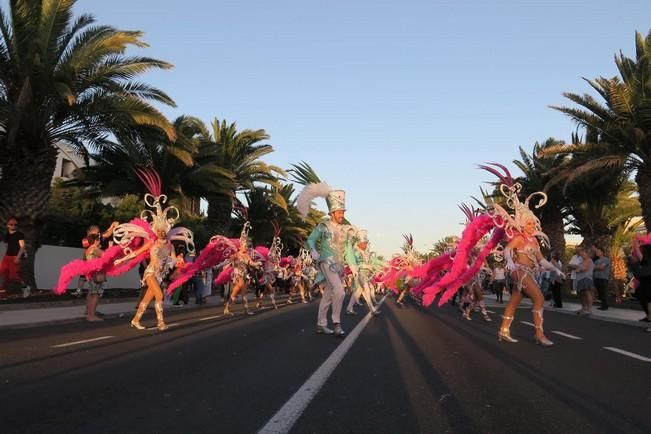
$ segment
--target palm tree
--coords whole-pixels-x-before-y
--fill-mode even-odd
[[[609,253],[613,231],[608,215],[609,210],[616,205],[619,193],[627,181],[630,171],[624,166],[602,167],[598,170],[581,170],[591,161],[599,160],[610,151],[610,147],[607,143],[599,141],[599,136],[589,129],[585,144],[578,136],[573,135],[572,140],[576,145],[550,147],[542,152],[552,149],[550,156],[568,156],[564,164],[550,171],[551,177],[547,184],[547,188],[556,188],[562,184],[562,189],[568,212],[569,232],[581,235],[586,245],[597,244],[603,246],[604,250]]]
[[[140,31],[121,31],[109,26],[93,25],[94,17],[85,14],[73,19],[72,10],[76,0],[12,0],[8,12],[0,8],[0,153],[3,157],[0,163],[1,174],[0,183],[0,221],[14,214],[18,219],[30,251],[27,280],[33,285],[33,254],[38,247],[43,217],[47,206],[57,153],[56,143],[65,142],[82,154],[87,154],[88,149],[104,146],[104,139],[110,135],[129,130],[136,125],[147,125],[161,129],[172,139],[174,130],[164,116],[148,102],[152,101],[173,106],[174,102],[163,92],[144,83],[134,81],[135,77],[151,69],[170,69],[172,64],[146,57],[128,57],[123,54],[129,46],[146,47]]]
[[[280,237],[285,247],[284,254],[291,254],[296,255],[302,246],[304,241],[315,225],[315,222],[302,220],[295,205],[294,190],[292,184],[284,184],[280,188],[270,187],[257,187],[245,193],[246,203],[246,216],[240,206],[236,211],[236,226],[239,230],[247,219],[253,225],[250,234],[255,244],[270,244],[274,235],[274,223],[280,227]]]
[[[209,133],[204,123],[197,118],[189,116],[180,116],[174,120],[173,125],[176,138],[172,141],[159,131],[146,127],[135,137],[119,137],[112,145],[90,155],[94,163],[77,172],[75,178],[67,185],[100,185],[104,196],[120,196],[131,193],[142,195],[145,191],[142,184],[135,174],[133,168],[137,166],[151,167],[157,171],[161,177],[165,192],[173,203],[184,212],[198,215],[199,199],[211,184],[211,174],[195,162],[195,158],[201,158],[200,151],[201,144],[211,141]]]
[[[627,270],[624,249],[631,244],[633,237],[639,230],[644,229],[639,201],[637,197],[637,191],[634,183],[630,181],[625,181],[621,187],[614,204],[607,209],[605,214],[609,222],[609,226],[612,234],[611,243],[609,247],[612,266],[612,275],[618,296],[623,293],[623,289],[627,279]]]
[[[286,175],[283,169],[263,162],[260,158],[274,151],[270,144],[258,144],[270,138],[264,130],[248,130],[238,131],[235,122],[229,124],[224,120],[215,119],[212,123],[212,143],[206,144],[203,157],[200,164],[219,175],[219,182],[221,191],[208,194],[206,198],[208,202],[208,224],[218,233],[227,234],[237,193],[251,190],[259,183],[278,187],[278,180],[277,175]]]
[[[549,238],[552,249],[562,254],[565,250],[565,225],[564,220],[567,210],[561,189],[558,185],[547,186],[552,177],[552,172],[566,164],[567,156],[558,154],[552,155],[545,154],[545,150],[559,147],[564,143],[553,138],[549,138],[542,143],[537,142],[534,144],[532,154],[527,154],[522,147],[519,148],[521,160],[513,160],[514,164],[523,172],[523,176],[516,180],[522,184],[525,196],[538,191],[546,191],[548,198],[547,203],[541,208],[534,210],[541,222],[542,229]]]
[[[552,106],[565,114],[582,126],[598,135],[598,141],[607,147],[607,152],[595,159],[587,159],[576,170],[582,173],[613,167],[630,169],[634,171],[644,220],[648,227],[651,223],[651,79],[651,30],[645,38],[636,31],[636,55],[634,59],[628,58],[621,52],[615,56],[615,61],[620,77],[608,78],[601,77],[594,80],[585,80],[598,93],[604,103],[598,101],[589,94],[563,93],[564,96],[582,108]],[[579,152],[584,145],[576,144],[575,149]]]

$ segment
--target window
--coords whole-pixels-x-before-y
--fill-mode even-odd
[[[64,178],[68,178],[72,176],[72,174],[76,168],[75,164],[70,160],[64,158],[62,159],[61,168],[61,172],[60,176]]]

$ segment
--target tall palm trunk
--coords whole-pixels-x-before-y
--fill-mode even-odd
[[[228,230],[230,229],[231,221],[231,216],[233,209],[233,203],[230,197],[222,195],[207,196],[208,205],[207,218],[207,223],[211,230],[219,234],[228,236]]]
[[[565,251],[565,236],[563,216],[562,217],[561,209],[557,206],[550,205],[543,209],[541,217],[541,224],[543,232],[550,238],[551,250],[557,252],[562,259]]]
[[[51,183],[56,161],[56,150],[52,147],[43,147],[34,153],[30,153],[27,147],[15,147],[22,151],[13,155],[9,151],[6,156],[6,160],[2,167],[0,183],[0,221],[5,222],[11,216],[15,216],[18,221],[19,231],[24,234],[27,254],[27,258],[23,263],[22,271],[24,280],[36,290],[36,286],[34,265],[36,252],[40,248],[43,223],[43,217],[46,213],[48,201],[51,191]]]
[[[651,228],[651,166],[645,164],[638,168],[635,178],[639,194],[639,200],[645,225],[647,229]]]

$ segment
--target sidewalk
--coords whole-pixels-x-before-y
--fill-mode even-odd
[[[640,309],[634,309],[631,307],[609,307],[609,309],[604,311],[597,309],[598,305],[593,305],[592,314],[584,318],[629,325],[637,327],[650,328],[651,323],[638,321],[644,317],[644,312]],[[563,300],[563,308],[555,308],[550,306],[547,300],[544,307],[545,311],[572,315],[577,316],[577,312],[582,308],[579,303]],[[508,301],[508,295],[504,295],[504,304],[497,303],[492,295],[485,295],[486,306],[494,310],[504,307]],[[518,308],[530,308],[532,300],[524,298]]]
[[[67,323],[85,322],[85,298],[72,305],[65,303],[63,307],[61,302],[53,303],[24,304],[18,303],[10,306],[5,305],[0,308],[0,330],[27,328]],[[101,298],[97,310],[104,314],[105,319],[134,315],[136,309],[137,297],[132,298],[110,299],[104,303]],[[207,305],[197,305],[193,301],[181,308],[174,308],[170,306],[165,306],[166,310],[177,310],[181,311],[206,306],[217,306],[222,305],[222,298],[217,295],[207,296]],[[153,301],[149,306],[153,306]]]

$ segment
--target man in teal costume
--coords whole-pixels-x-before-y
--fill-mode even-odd
[[[306,245],[316,263],[321,276],[325,279],[325,288],[319,305],[317,325],[317,333],[326,334],[333,334],[341,338],[346,334],[341,326],[340,317],[345,293],[342,283],[344,277],[346,250],[351,248],[352,236],[355,232],[352,226],[346,223],[344,218],[345,210],[345,192],[341,190],[333,190],[326,183],[308,184],[301,193],[297,201],[299,210],[303,216],[307,216],[312,199],[316,197],[325,197],[329,212],[329,218],[320,222],[308,237]],[[332,308],[331,318],[333,323],[333,329],[328,328],[327,313]],[[356,270],[352,271],[356,276]]]

